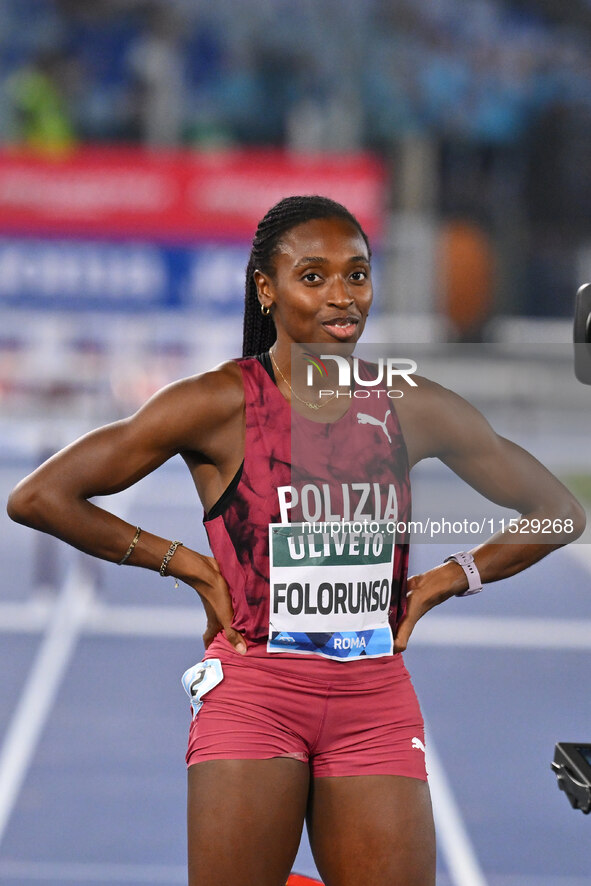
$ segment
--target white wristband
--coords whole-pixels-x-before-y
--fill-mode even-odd
[[[458,563],[462,568],[468,580],[468,589],[455,595],[461,597],[467,596],[478,593],[482,590],[482,584],[478,569],[475,563],[474,558],[469,552],[458,552],[447,557],[444,562],[452,560]]]

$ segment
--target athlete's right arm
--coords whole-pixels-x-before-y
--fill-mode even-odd
[[[227,364],[216,370],[172,384],[156,394],[133,416],[90,432],[53,456],[17,485],[8,499],[8,514],[14,520],[57,537],[87,553],[112,562],[120,562],[135,535],[135,526],[89,501],[92,497],[111,494],[126,489],[177,453],[190,453],[192,459],[216,466],[223,460],[229,429],[236,428],[242,419],[243,393],[236,364]],[[229,628],[233,614],[228,590],[215,559],[180,546],[170,562],[167,573],[191,585],[214,612],[230,640],[238,648],[243,639]],[[158,571],[171,541],[143,530],[127,563]]]

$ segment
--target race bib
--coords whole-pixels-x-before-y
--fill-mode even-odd
[[[388,617],[390,608],[395,542],[394,535],[386,531],[386,523],[380,523],[378,532],[346,532],[339,528],[337,532],[319,534],[309,531],[311,524],[269,524],[270,577],[270,622],[267,648],[269,652],[313,653],[334,659],[345,660],[391,655],[393,650],[393,639]]]

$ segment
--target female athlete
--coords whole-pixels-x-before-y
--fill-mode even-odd
[[[582,532],[585,514],[566,488],[528,453],[495,433],[478,411],[452,392],[422,378],[384,415],[383,403],[364,398],[362,413],[339,380],[332,360],[319,387],[307,385],[306,362],[292,359],[291,346],[310,342],[316,356],[345,348],[350,355],[363,330],[372,300],[369,241],[355,218],[342,206],[322,197],[291,197],[273,207],[258,226],[247,271],[244,358],[165,387],[130,418],[96,430],[55,455],[15,488],[8,503],[11,517],[105,560],[148,568],[177,578],[198,591],[206,609],[205,658],[183,678],[193,706],[188,755],[189,886],[281,886],[286,882],[307,817],[311,848],[326,886],[433,886],[435,879],[435,836],[424,761],[424,733],[419,707],[401,656],[418,618],[448,598],[517,573]],[[383,542],[364,547],[362,537],[305,539],[300,521],[357,518],[404,520],[410,513],[409,469],[423,458],[438,456],[482,495],[527,517],[559,519],[566,531],[550,543],[500,534],[478,547],[406,581],[407,544]],[[203,506],[213,558],[129,524],[88,500],[127,488],[179,452],[186,461]]]

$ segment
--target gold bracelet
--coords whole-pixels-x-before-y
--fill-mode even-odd
[[[183,543],[175,539],[171,544],[163,559],[160,567],[159,574],[163,577],[165,577],[167,568],[170,561],[179,546],[183,546]],[[178,587],[178,580],[175,580],[175,587]]]
[[[119,561],[118,565],[123,565],[128,559],[132,553],[139,539],[142,529],[138,526],[134,537],[130,545],[122,559]]]

